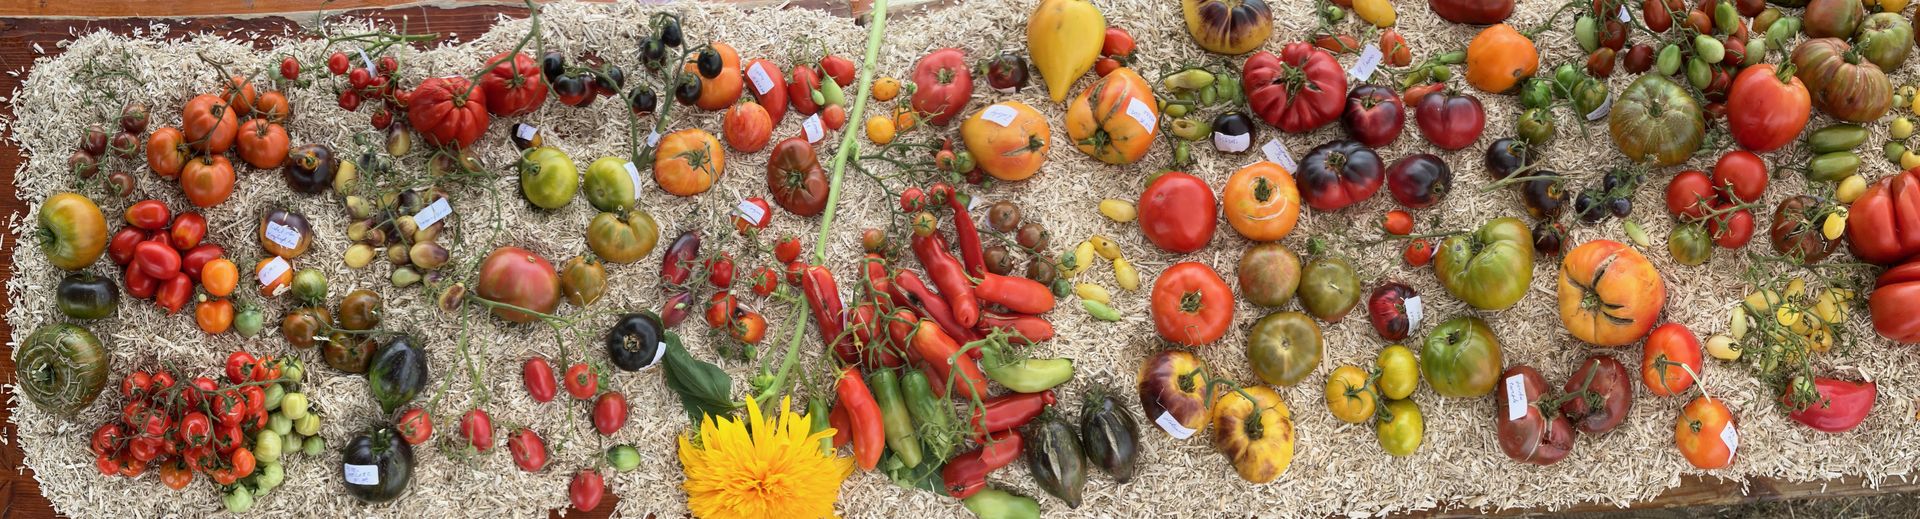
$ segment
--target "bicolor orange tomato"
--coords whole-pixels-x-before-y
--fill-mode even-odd
[[[1145,80],[1130,68],[1119,68],[1086,88],[1069,104],[1065,120],[1067,134],[1078,149],[1090,156],[1109,164],[1132,164],[1144,157],[1159,132],[1159,112],[1154,94]]]
[[[1261,161],[1239,169],[1228,180],[1222,195],[1225,215],[1231,226],[1244,237],[1256,241],[1276,241],[1288,235],[1296,224],[1300,210],[1300,196],[1290,172],[1273,162]]]
[[[1038,172],[1050,148],[1050,129],[1044,117],[1032,107],[1018,101],[1005,101],[988,106],[969,117],[961,125],[962,140],[980,168],[992,177],[1004,181],[1017,181],[1026,179]]]
[[[1610,240],[1595,240],[1581,245],[1568,252],[1562,261],[1558,282],[1559,313],[1566,329],[1577,339],[1599,346],[1624,346],[1639,340],[1651,330],[1663,308],[1666,291],[1659,273],[1645,257],[1628,245]]]
[[[711,133],[697,128],[688,128],[671,133],[661,138],[654,157],[653,178],[662,189],[677,196],[693,196],[707,191],[724,173],[725,155],[719,143]]]

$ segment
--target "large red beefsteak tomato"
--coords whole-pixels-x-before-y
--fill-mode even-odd
[[[505,117],[523,115],[535,111],[544,103],[549,90],[542,73],[534,59],[523,53],[502,53],[487,59],[485,63],[492,64],[492,68],[480,77],[480,89],[484,94],[484,103],[487,111],[493,115]]]
[[[473,87],[464,77],[437,77],[424,80],[413,92],[408,113],[408,121],[428,144],[439,146],[471,147],[486,131],[489,123],[485,90]]]
[[[1884,265],[1901,263],[1920,254],[1920,168],[1915,168],[1878,182],[1871,186],[1850,206],[1846,233],[1850,247],[1854,255],[1867,262]]]
[[[1757,152],[1766,152],[1780,148],[1796,139],[1808,122],[1811,108],[1810,94],[1802,81],[1791,74],[1791,69],[1777,69],[1772,65],[1763,63],[1744,69],[1732,83],[1727,103],[1728,126],[1735,141],[1744,148]]]
[[[1263,51],[1248,59],[1243,70],[1242,82],[1252,110],[1267,123],[1286,132],[1297,133],[1311,131],[1338,119],[1344,109],[1347,92],[1347,76],[1331,53],[1303,42],[1286,44],[1279,56]]]
[[[1875,290],[1869,295],[1869,308],[1874,329],[1881,335],[1896,342],[1911,344],[1920,343],[1920,262],[1910,262],[1894,268],[1878,277]]]

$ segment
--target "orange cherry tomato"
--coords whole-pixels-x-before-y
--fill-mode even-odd
[[[1691,388],[1704,369],[1701,344],[1696,335],[1680,323],[1667,323],[1655,329],[1644,343],[1641,369],[1643,382],[1651,393],[1658,396],[1670,396],[1682,393]]]
[[[226,297],[232,294],[237,287],[238,278],[237,266],[231,261],[225,258],[219,258],[208,262],[201,270],[200,282],[208,293],[217,297]]]
[[[235,312],[231,301],[224,299],[217,299],[198,303],[195,309],[195,320],[200,329],[209,334],[217,335],[225,332],[231,328]]]

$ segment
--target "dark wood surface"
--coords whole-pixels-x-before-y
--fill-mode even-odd
[[[525,16],[517,2],[487,0],[474,2],[411,2],[403,0],[195,0],[187,2],[160,2],[136,0],[20,0],[0,3],[0,70],[16,70],[34,63],[34,43],[50,53],[61,52],[56,43],[68,38],[71,29],[89,31],[102,29],[123,33],[146,23],[138,17],[194,17],[181,20],[175,34],[205,31],[228,33],[254,31],[263,34],[283,34],[297,25],[288,17],[261,14],[349,8],[361,9],[351,14],[396,20],[402,17],[430,20],[437,32],[476,35],[483,33],[499,15]],[[1632,504],[1631,509],[1726,505],[1768,500],[1855,496],[1883,493],[1920,491],[1920,483],[1889,482],[1878,488],[1870,488],[1857,478],[1797,483],[1761,477],[1747,482],[1744,494],[1740,481],[1687,477],[1681,486],[1669,490],[1656,499]],[[12,408],[0,406],[0,426],[7,438],[0,450],[0,519],[45,519],[57,516],[24,463],[14,427],[7,420]],[[24,158],[13,143],[0,141],[0,216],[28,211],[13,189],[15,172]],[[872,0],[795,0],[789,5],[818,7],[848,16],[863,15],[870,9]],[[953,0],[900,0],[893,3],[909,12],[957,3]],[[10,350],[0,346],[0,381],[10,382],[14,370]],[[619,500],[611,494],[596,511],[568,517],[605,517]],[[13,92],[27,76],[0,75],[0,93]],[[1596,511],[1619,510],[1610,504],[1592,503],[1566,511]],[[1416,516],[1443,517],[1475,514],[1471,510],[1412,514]],[[11,278],[12,261],[0,262],[0,284]],[[12,342],[12,329],[0,325],[0,342]],[[774,4],[778,0],[730,0],[742,4]],[[13,105],[0,102],[0,115],[13,116]],[[19,245],[13,237],[0,235],[9,251]],[[9,303],[0,297],[0,314]],[[247,17],[208,16],[218,14]]]

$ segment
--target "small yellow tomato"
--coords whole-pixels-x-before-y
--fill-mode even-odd
[[[1906,150],[1900,157],[1900,166],[1904,169],[1912,169],[1916,167],[1920,167],[1920,154],[1916,154],[1913,150]]]
[[[1359,367],[1348,365],[1339,367],[1330,374],[1325,385],[1324,392],[1327,407],[1336,418],[1344,422],[1355,424],[1362,423],[1373,417],[1376,405],[1374,390],[1369,383],[1367,373]]]
[[[1138,271],[1123,257],[1114,259],[1112,264],[1116,281],[1123,290],[1132,291],[1138,290],[1140,282]]]
[[[1095,252],[1101,257],[1109,260],[1121,257],[1121,251],[1117,243],[1112,240],[1100,235],[1094,235],[1088,239],[1094,246]]]
[[[1915,128],[1913,120],[1906,116],[1899,116],[1890,123],[1889,132],[1891,137],[1896,140],[1903,140],[1913,135]]]
[[[1741,307],[1734,307],[1731,311],[1730,327],[1729,333],[1733,339],[1744,339],[1750,324],[1747,312]]]
[[[875,80],[872,86],[872,95],[875,100],[883,102],[890,101],[897,97],[900,92],[901,85],[898,80],[890,77],[882,77]]]
[[[1726,335],[1718,334],[1709,338],[1706,345],[1706,348],[1710,356],[1718,359],[1731,361],[1736,360],[1741,356],[1741,351],[1737,343],[1733,338]]]
[[[1866,181],[1858,174],[1849,176],[1841,181],[1836,189],[1836,197],[1840,203],[1846,204],[1850,204],[1859,198],[1864,192],[1867,186]]]
[[[888,117],[876,115],[868,119],[864,125],[868,139],[876,144],[883,145],[891,143],[895,137],[896,131],[894,121]]]
[[[1382,372],[1376,384],[1383,397],[1392,400],[1406,399],[1416,390],[1419,380],[1419,369],[1414,353],[1406,346],[1395,344],[1382,349],[1376,360],[1376,366]]]
[[[1360,18],[1377,27],[1383,28],[1393,26],[1396,20],[1396,15],[1393,5],[1387,0],[1353,0],[1352,5],[1355,12]]]
[[[1137,209],[1133,203],[1116,199],[1103,199],[1099,205],[1099,213],[1116,222],[1125,223],[1134,221],[1137,217]]]
[[[1845,231],[1847,222],[1847,214],[1843,211],[1828,214],[1825,218],[1822,225],[1822,234],[1828,240],[1838,240]]]
[[[1073,277],[1089,269],[1096,254],[1091,241],[1082,241],[1075,249],[1073,253],[1074,264],[1063,273],[1068,277]]]
[[[1418,405],[1410,399],[1388,401],[1385,406],[1388,415],[1376,422],[1376,433],[1380,445],[1388,454],[1398,457],[1408,456],[1417,451],[1423,441],[1424,429],[1424,420]]]
[[[1112,305],[1110,293],[1103,287],[1089,283],[1080,283],[1075,286],[1075,293],[1080,299],[1095,301],[1105,305]]]

